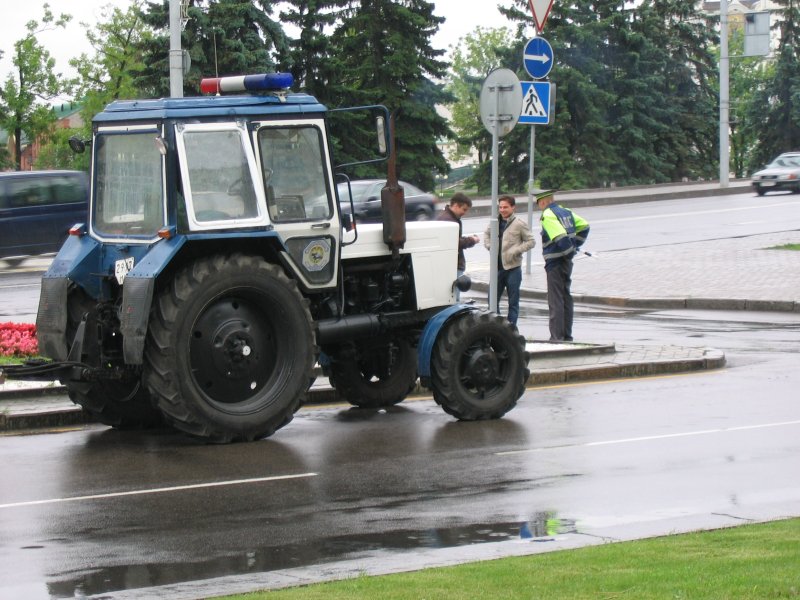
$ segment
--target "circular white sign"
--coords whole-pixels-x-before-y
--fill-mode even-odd
[[[494,128],[496,123],[499,138],[511,132],[519,119],[522,103],[522,91],[520,81],[514,72],[505,68],[498,68],[489,73],[482,86],[480,98],[480,111],[482,123],[489,133],[494,133]]]

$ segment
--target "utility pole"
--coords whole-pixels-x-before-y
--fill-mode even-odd
[[[177,98],[183,98],[183,54],[181,46],[181,0],[170,0],[169,7],[169,17],[170,39],[169,62],[170,97]]]
[[[719,179],[721,188],[727,188],[729,184],[729,66],[728,43],[728,0],[720,0],[720,62],[719,66],[720,76],[720,109],[719,138],[720,164]]]

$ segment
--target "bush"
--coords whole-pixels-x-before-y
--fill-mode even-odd
[[[22,324],[8,322],[4,323],[0,323],[0,356],[17,357],[21,357],[34,356],[38,354],[38,342],[36,336],[36,328],[34,324]]]

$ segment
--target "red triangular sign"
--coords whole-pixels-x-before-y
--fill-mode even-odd
[[[542,33],[543,28],[548,17],[554,0],[529,0],[529,2],[538,33]]]

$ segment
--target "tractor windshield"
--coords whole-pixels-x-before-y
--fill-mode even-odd
[[[101,133],[96,136],[94,195],[92,215],[93,231],[101,237],[133,237],[152,238],[164,224],[162,158],[155,142],[158,132],[154,129],[146,132],[117,132]]]

